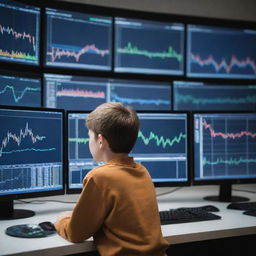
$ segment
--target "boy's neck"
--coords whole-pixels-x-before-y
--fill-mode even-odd
[[[108,151],[107,153],[106,151],[103,157],[104,161],[103,159],[104,162],[108,162],[113,159],[122,157],[126,157],[129,155],[126,153],[115,153],[111,151]]]

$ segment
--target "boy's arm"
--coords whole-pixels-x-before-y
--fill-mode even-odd
[[[68,240],[72,242],[80,242],[94,235],[103,223],[108,210],[106,206],[106,198],[104,198],[103,192],[98,188],[94,181],[92,177],[86,177],[84,181],[84,185],[79,199],[73,211],[71,216],[64,216],[54,224],[57,231],[61,236]]]

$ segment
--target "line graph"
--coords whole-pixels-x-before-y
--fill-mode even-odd
[[[256,87],[252,86],[242,85],[217,85],[206,83],[174,82],[174,91],[173,95],[174,107],[175,110],[225,110],[227,111],[232,110],[251,110],[256,109]]]
[[[85,144],[89,143],[89,138],[70,138],[69,137],[68,142],[71,143]]]
[[[17,95],[17,91],[15,91],[15,87],[10,85],[6,85],[3,89],[4,90],[0,90],[0,96],[6,94],[7,91],[10,90],[12,94],[14,102],[17,103],[24,98],[25,94],[29,93],[30,92],[40,92],[40,88],[26,87],[25,88],[25,89],[21,91],[19,96]]]
[[[31,5],[25,5],[22,9],[20,4],[11,3],[10,5],[6,4],[1,5],[0,10],[0,16],[2,17],[0,25],[0,59],[7,61],[14,62],[19,62],[34,65],[39,65],[39,29],[40,9]]]
[[[36,110],[10,109],[0,108],[0,121],[1,125],[0,138],[0,153],[1,165],[9,166],[18,165],[29,165],[53,162],[61,162],[62,154],[61,156],[62,134],[62,125],[61,112],[42,111]]]
[[[137,81],[131,81],[127,80],[119,81],[118,80],[110,83],[110,101],[121,102],[124,104],[132,106],[136,110],[171,110],[171,99],[172,91],[170,85],[167,83],[152,83]]]
[[[179,94],[175,96],[178,102],[180,102],[186,103],[190,102],[193,104],[198,105],[217,104],[241,104],[256,103],[256,96],[247,96],[243,98],[237,98],[225,97],[219,98],[221,97],[213,98],[206,98],[208,97],[202,98],[198,97],[194,97],[191,95],[185,95]]]
[[[91,44],[93,45],[86,45],[82,48],[76,51],[66,50],[61,48],[61,46],[59,47],[51,47],[51,62],[56,62],[57,60],[60,61],[63,57],[70,58],[74,59],[76,62],[80,62],[80,59],[82,55],[87,54],[95,54],[100,56],[103,57],[110,54],[110,51],[107,49],[103,49],[103,50],[96,47],[95,44]],[[72,48],[70,45],[69,48]]]
[[[154,157],[159,156],[171,156],[174,154],[181,154],[185,155],[187,142],[186,121],[184,113],[182,118],[169,117],[168,114],[139,114],[140,124],[140,129],[138,133],[138,138],[132,153],[145,156],[150,156]]]
[[[149,136],[145,136],[142,132],[141,129],[138,134],[138,138],[141,139],[146,146],[153,141],[158,147],[160,146],[164,148],[168,147],[167,146],[171,147],[176,143],[181,143],[181,140],[187,138],[187,135],[180,132],[179,135],[176,136],[171,139],[169,138],[164,138],[164,136],[160,136],[155,134],[155,133],[151,131],[149,134]]]
[[[129,98],[121,97],[114,93],[112,93],[111,96],[111,101],[122,102],[123,104],[127,104],[132,105],[130,104],[148,105],[154,105],[158,106],[161,105],[165,105],[170,106],[171,103],[170,100],[158,99],[151,99],[135,98]]]
[[[197,54],[195,54],[191,53],[191,63],[195,63],[202,67],[206,66],[210,66],[213,67],[216,73],[223,71],[228,74],[236,67],[240,69],[248,68],[249,67],[251,69],[252,73],[256,74],[256,63],[252,58],[248,57],[244,59],[240,59],[240,60],[234,55],[231,56],[230,61],[228,61],[225,59],[223,59],[219,62],[214,59],[213,56],[209,56],[209,57],[204,59]]]
[[[18,148],[21,144],[23,139],[24,139],[27,137],[29,137],[31,139],[31,143],[34,144],[39,141],[46,139],[46,137],[44,136],[34,135],[32,129],[29,128],[28,123],[26,123],[24,130],[24,132],[21,128],[18,134],[16,134],[11,132],[7,132],[6,137],[2,140],[0,150],[0,156],[1,158],[3,154],[8,154],[16,152],[33,151],[40,151],[40,149],[34,149],[34,148],[18,150],[12,150],[8,152],[4,152],[3,150],[7,147],[10,142],[10,141],[14,141],[17,144]]]
[[[205,156],[203,159],[203,166],[208,165],[217,165],[221,164],[234,165],[239,165],[243,163],[247,163],[245,164],[252,163],[256,163],[256,158],[247,158],[241,157],[237,158],[231,157],[228,159],[226,159],[219,157],[215,159],[217,160],[213,161],[209,161]]]
[[[25,32],[18,32],[13,29],[13,28],[8,26],[6,27],[1,24],[0,25],[0,33],[3,35],[5,32],[8,35],[13,36],[15,40],[21,39],[24,40],[28,40],[28,41],[32,46],[34,51],[36,51],[36,43],[35,36]]]
[[[213,128],[211,124],[207,123],[207,122],[204,118],[203,123],[203,125],[204,129],[208,129],[211,137],[215,137],[219,136],[224,139],[235,139],[240,138],[244,136],[247,136],[252,138],[256,138],[256,131],[255,133],[248,131],[241,131],[237,133],[232,133],[216,132]]]
[[[167,51],[158,52],[154,52],[146,50],[140,49],[136,46],[133,46],[131,42],[128,42],[127,46],[126,46],[123,48],[118,48],[117,51],[118,53],[125,54],[137,55],[144,56],[150,58],[162,58],[160,59],[172,58],[176,59],[180,63],[182,59],[182,55],[177,53],[173,48],[172,46],[169,46],[167,50]]]
[[[94,98],[105,99],[106,97],[105,92],[103,91],[97,91],[87,90],[77,89],[73,90],[63,89],[62,90],[58,90],[56,94],[57,97],[75,97],[88,98]]]

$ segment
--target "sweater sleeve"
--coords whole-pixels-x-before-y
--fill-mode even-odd
[[[63,237],[68,240],[72,242],[81,242],[86,239],[87,239],[95,234],[97,230],[101,227],[103,223],[108,210],[106,206],[107,204],[104,195],[103,191],[100,190],[95,183],[92,177],[86,177],[84,180],[83,189],[80,196],[78,201],[74,209],[71,217],[66,217],[60,220],[55,223],[55,227],[58,233]]]

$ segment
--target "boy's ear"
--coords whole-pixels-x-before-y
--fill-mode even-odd
[[[98,141],[100,148],[104,148],[107,144],[108,146],[108,143],[104,136],[100,134],[98,134]]]

